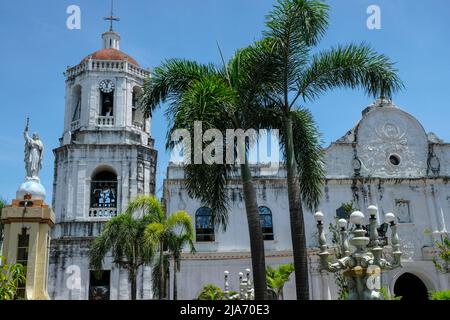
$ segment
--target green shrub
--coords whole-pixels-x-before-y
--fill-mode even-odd
[[[383,298],[383,300],[400,300],[403,298],[400,296],[390,295],[388,289],[384,287],[383,286],[380,290],[380,292]]]
[[[12,300],[17,299],[17,290],[21,284],[25,283],[25,271],[24,267],[20,264],[16,264],[8,266],[5,258],[0,256],[0,300]]]
[[[431,295],[431,300],[450,300],[450,290],[446,290],[448,291],[432,292],[431,291],[430,297]]]
[[[222,290],[218,287],[216,285],[210,284],[206,284],[208,285],[205,285],[200,293],[197,298],[199,300],[223,300],[224,298],[224,294]]]

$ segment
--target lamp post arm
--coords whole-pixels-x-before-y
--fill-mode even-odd
[[[327,266],[327,271],[331,272],[335,272],[347,269],[349,261],[353,258],[349,257],[343,257],[345,258],[338,259],[337,262],[333,263],[328,263]]]

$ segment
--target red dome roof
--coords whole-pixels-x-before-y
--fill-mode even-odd
[[[95,52],[82,60],[83,63],[85,61],[90,57],[95,60],[115,60],[122,61],[126,60],[130,63],[134,65],[139,67],[139,65],[137,61],[128,55],[121,51],[111,48],[106,48],[108,49],[103,49]]]

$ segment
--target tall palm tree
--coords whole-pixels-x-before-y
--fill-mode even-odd
[[[342,87],[363,89],[369,95],[390,98],[392,94],[403,87],[393,63],[385,55],[377,53],[365,44],[358,45],[352,44],[334,48],[314,54],[311,51],[320,41],[328,26],[328,5],[319,0],[278,0],[274,8],[267,16],[266,25],[267,29],[262,40],[255,44],[255,51],[260,54],[261,68],[269,68],[272,72],[272,76],[268,78],[261,98],[265,103],[265,107],[259,111],[266,125],[281,128],[282,144],[286,162],[289,210],[294,261],[297,299],[309,299],[308,270],[304,221],[303,212],[303,202],[311,212],[318,205],[324,174],[318,136],[311,115],[305,108],[305,104],[315,100],[328,90]]]
[[[101,270],[104,258],[111,252],[115,264],[120,267],[128,270],[131,287],[131,299],[136,301],[137,285],[137,274],[138,270],[141,266],[150,264],[153,257],[153,247],[147,245],[144,238],[144,232],[147,226],[153,221],[152,212],[149,212],[140,217],[134,217],[132,213],[126,212],[112,218],[106,223],[103,231],[93,242],[89,253],[90,257],[90,265],[93,270]]]
[[[179,230],[192,230],[187,232],[193,233],[192,218],[186,211],[179,211],[167,216],[165,214],[160,202],[153,196],[142,195],[137,197],[128,205],[127,212],[131,213],[140,211],[151,213],[152,220],[150,222],[146,227],[144,236],[147,247],[156,247],[159,255],[158,263],[159,271],[159,283],[157,295],[160,300],[164,298],[164,286],[166,274],[163,261],[164,262],[165,250],[171,237]]]
[[[266,76],[258,71],[252,48],[241,50],[221,69],[212,65],[204,65],[191,61],[175,59],[169,60],[154,70],[152,77],[146,84],[142,101],[148,115],[162,102],[169,101],[170,105],[167,113],[171,123],[169,130],[167,148],[174,148],[175,144],[171,139],[172,133],[178,129],[186,129],[193,134],[196,121],[202,121],[202,130],[217,129],[224,135],[227,129],[241,129],[246,130],[255,126],[251,116],[255,104],[258,91],[262,89],[260,82]],[[226,187],[236,167],[226,163],[185,164],[186,188],[191,197],[200,199],[202,203],[211,207],[215,224],[226,230],[228,219],[227,211],[228,201]],[[239,173],[242,183],[249,230],[253,274],[256,300],[267,299],[267,290],[265,272],[264,242],[260,222],[257,200],[246,151],[252,142],[246,139],[245,148],[240,148],[233,142],[229,143],[233,149],[233,153],[240,153],[244,159],[240,161]],[[195,163],[195,155],[191,154],[190,146],[184,150],[186,159]],[[225,145],[223,150],[215,151],[215,155],[223,161],[227,150]],[[268,72],[266,68],[261,70]]]
[[[177,274],[180,270],[181,264],[181,255],[183,248],[187,245],[189,245],[191,253],[195,253],[194,240],[194,230],[192,224],[190,228],[185,230],[180,230],[169,235],[168,247],[173,259],[173,300],[177,300],[178,295],[177,280]]]

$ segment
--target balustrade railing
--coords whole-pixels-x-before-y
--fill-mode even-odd
[[[85,61],[76,66],[68,68],[65,73],[66,78],[71,78],[76,76],[81,73],[87,71],[123,71],[131,73],[141,77],[147,77],[151,74],[149,71],[141,68],[125,61],[109,60],[85,60]]]
[[[102,126],[113,126],[114,124],[114,117],[112,116],[98,116],[97,119],[97,125]]]
[[[89,217],[92,218],[111,218],[117,216],[117,209],[115,208],[90,208],[89,213]]]
[[[133,127],[140,130],[143,130],[143,124],[139,122],[135,121],[133,121]]]
[[[80,128],[80,121],[78,120],[74,120],[76,121],[72,121],[71,125],[71,129],[72,131],[76,130]]]

